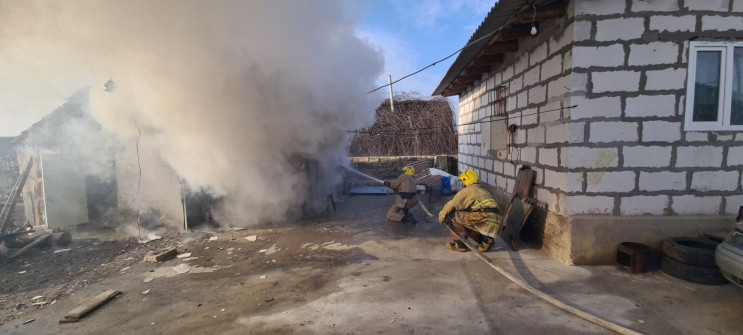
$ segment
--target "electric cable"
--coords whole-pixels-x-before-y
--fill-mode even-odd
[[[139,144],[141,136],[141,130],[137,123],[135,118],[132,117],[134,123],[138,131],[138,134],[136,144],[136,148],[138,168],[139,173],[138,178],[138,183],[137,192],[135,197],[133,201],[136,205],[137,211],[136,222],[139,240],[141,244],[143,241],[141,234],[140,225],[140,204],[138,198],[140,194],[141,184],[141,177],[142,173],[141,166],[139,148]]]

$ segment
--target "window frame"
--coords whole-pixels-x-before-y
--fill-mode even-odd
[[[743,131],[743,125],[730,125],[732,102],[733,75],[734,67],[734,51],[736,47],[743,47],[743,42],[709,41],[691,41],[689,45],[687,84],[685,102],[685,114],[684,131]],[[720,87],[718,105],[717,121],[693,121],[694,98],[697,62],[697,51],[721,51],[720,72]]]

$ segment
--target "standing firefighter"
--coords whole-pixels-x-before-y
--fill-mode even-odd
[[[467,247],[460,239],[469,236],[479,243],[478,250],[482,252],[488,251],[494,242],[494,238],[500,229],[501,218],[498,214],[498,205],[491,193],[484,188],[479,182],[479,178],[476,172],[472,170],[465,170],[459,178],[465,188],[457,193],[454,198],[445,204],[439,215],[439,222],[448,221],[459,235],[452,233],[453,242],[447,243],[447,249],[462,252],[468,251]]]
[[[391,182],[385,181],[384,184],[398,193],[396,200],[387,213],[387,219],[394,222],[401,222],[408,214],[408,210],[416,205],[418,202],[416,195],[416,185],[414,177],[415,171],[412,166],[406,166],[402,168],[403,174]],[[410,215],[409,217],[414,224],[415,220]]]

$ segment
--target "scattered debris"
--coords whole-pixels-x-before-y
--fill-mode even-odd
[[[182,259],[182,261],[188,261],[197,259],[200,257],[190,257]]]
[[[256,241],[257,239],[257,235],[253,235],[245,237],[246,240],[251,241]]]
[[[162,236],[159,236],[151,233],[147,235],[148,241],[158,240],[162,238]]]
[[[39,295],[40,296],[36,296],[31,299],[33,302],[33,300],[37,300],[43,298],[43,296]]]
[[[165,249],[157,253],[152,255],[148,255],[144,257],[144,262],[151,263],[157,263],[171,258],[177,255],[177,249],[175,248],[168,248],[170,249]]]
[[[180,274],[184,274],[190,271],[191,269],[191,267],[187,265],[182,263],[177,266],[174,266],[173,269],[176,273]]]
[[[225,312],[226,310],[226,308],[223,308],[222,307],[221,312]]]
[[[186,258],[191,256],[191,253],[180,253],[182,254],[178,254],[177,257],[177,258],[181,259],[179,258]]]
[[[57,254],[58,253],[67,252],[71,250],[70,248],[66,248],[64,249],[58,249],[53,252],[53,253]]]
[[[260,276],[261,279],[265,279],[268,277],[265,275]]]
[[[18,274],[24,274],[28,271],[25,270],[23,271],[18,272]]]
[[[154,280],[154,278],[150,277],[148,277],[143,280],[144,283],[148,283]]]
[[[25,253],[31,249],[46,242],[51,238],[52,234],[48,233],[38,235],[33,241],[24,247],[20,249],[13,254],[8,257],[11,259],[15,258]]]
[[[29,319],[21,323],[23,324],[27,324],[32,322],[36,320],[33,318],[31,319]]]
[[[259,253],[264,253],[268,250],[266,249],[263,249],[259,250]]]
[[[121,293],[121,291],[115,290],[109,290],[103,292],[67,313],[64,317],[64,319],[58,322],[63,323],[77,322],[86,315],[101,306],[115,297]]]
[[[147,295],[150,291],[152,289],[147,289],[147,290],[140,292],[144,295]]]
[[[41,306],[47,304],[47,302],[46,301],[43,301],[39,302],[35,302],[30,305],[32,306]]]
[[[129,268],[130,270],[130,267],[126,267],[122,269],[121,268],[120,273],[122,273],[128,270]]]
[[[214,241],[218,240],[218,237],[217,236],[213,236],[209,238],[209,241]]]
[[[271,302],[275,299],[273,298],[268,298],[270,299],[266,299],[265,302]]]

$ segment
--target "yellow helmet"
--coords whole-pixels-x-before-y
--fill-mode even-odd
[[[414,167],[410,166],[404,166],[402,170],[404,174],[408,175],[413,176],[415,175],[415,171]]]
[[[469,169],[465,171],[460,175],[459,180],[466,186],[479,182],[479,178],[477,174],[474,170]]]

